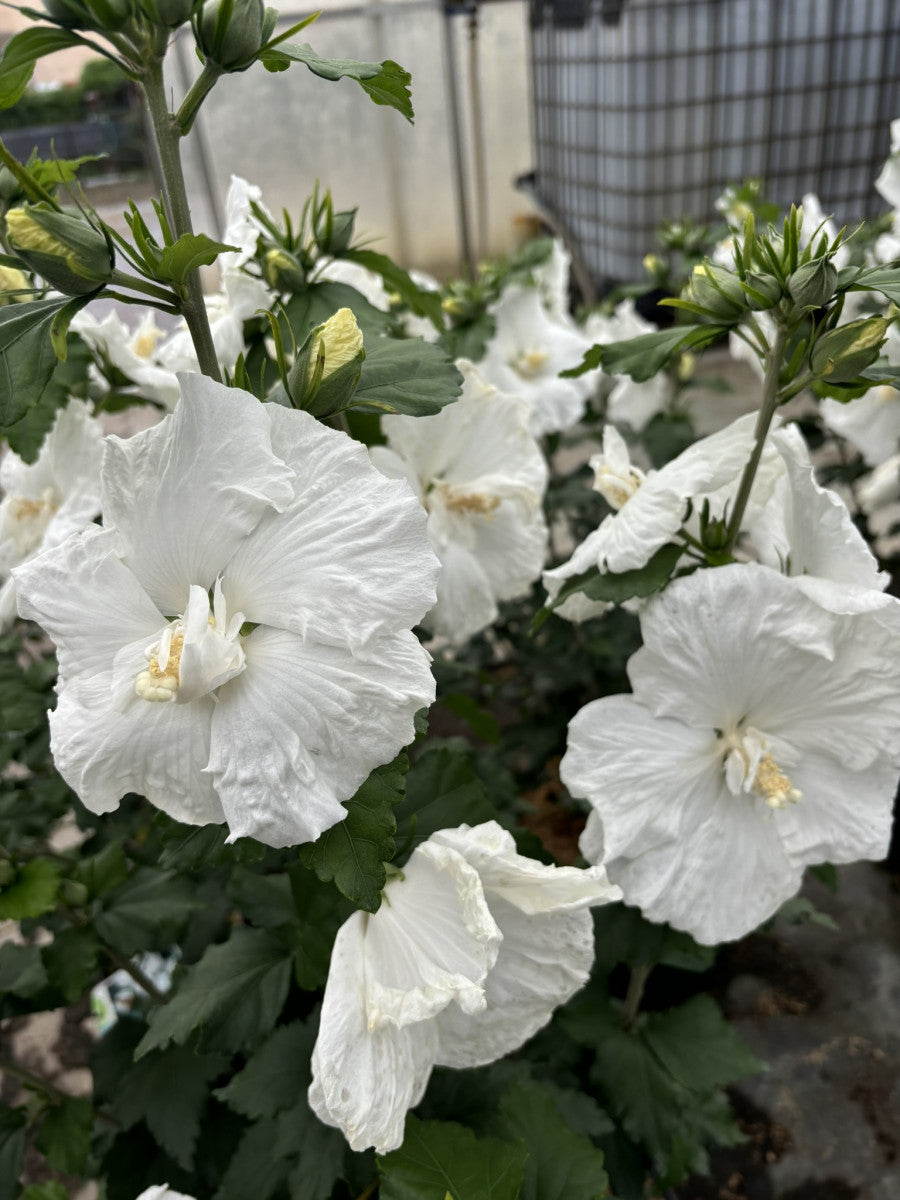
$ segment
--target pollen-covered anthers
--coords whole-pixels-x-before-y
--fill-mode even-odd
[[[452,485],[440,484],[440,491],[446,507],[449,511],[463,513],[475,513],[490,517],[501,502],[499,497],[481,492],[467,492],[455,489]]]
[[[720,735],[724,751],[724,771],[726,784],[733,795],[754,792],[773,810],[783,809],[790,803],[797,803],[802,797],[802,792],[793,785],[790,779],[772,757],[766,739],[757,731],[748,727]]]
[[[510,363],[513,369],[522,377],[528,379],[533,378],[541,374],[549,360],[549,353],[544,350],[523,350]]]
[[[618,511],[631,498],[641,485],[645,477],[643,472],[635,468],[631,469],[627,475],[622,475],[601,466],[596,469],[594,489],[601,494],[613,510]]]
[[[39,500],[15,495],[9,496],[4,502],[6,515],[4,535],[12,537],[21,556],[29,554],[40,545],[47,527],[59,507],[59,497],[53,488],[45,488]]]
[[[164,632],[159,642],[145,650],[145,656],[148,660],[148,669],[139,673],[135,681],[135,690],[137,695],[146,700],[156,702],[175,701],[179,683],[179,666],[184,644],[184,630],[170,625]]]
[[[154,327],[149,327],[138,332],[132,344],[132,350],[139,358],[150,359],[154,354],[162,331]]]
[[[759,762],[753,783],[753,790],[762,797],[768,807],[772,809],[783,809],[790,803],[797,803],[802,797],[802,792],[792,785],[791,781],[780,769],[770,755],[766,754]]]

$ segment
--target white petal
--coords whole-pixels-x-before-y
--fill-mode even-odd
[[[423,619],[423,623],[432,633],[460,643],[492,623],[498,615],[497,601],[483,565],[471,549],[449,538],[442,538],[443,545],[436,546],[442,569],[437,584],[437,601]]]
[[[224,387],[200,375],[182,377],[183,397],[173,414],[156,426],[125,440],[108,438],[103,467],[104,513],[107,522],[117,528],[124,539],[126,560],[162,612],[172,616],[182,611],[192,583],[209,589],[234,552],[267,510],[284,508],[292,496],[291,472],[272,451],[267,407],[245,392]]]
[[[820,405],[820,412],[827,425],[858,447],[868,466],[876,466],[897,452],[900,445],[900,390],[885,384],[869,391],[864,395],[845,404],[830,398],[824,399]]]
[[[306,642],[293,633],[261,626],[245,638],[246,670],[221,688],[214,713],[210,767],[233,837],[250,835],[275,847],[311,841],[347,814],[340,802],[350,798],[372,770],[390,759],[414,737],[414,714],[434,699],[434,683],[428,668],[429,657],[410,632],[375,639],[352,655],[348,649]]]
[[[319,1033],[312,1057],[313,1080],[309,1090],[309,1103],[321,1120],[342,1130],[352,1149],[359,1152],[373,1145],[380,1155],[400,1146],[403,1140],[406,1112],[422,1098],[433,1066],[437,1037],[433,1022],[421,1022],[401,1029],[387,1023],[375,1029],[368,1029],[366,1006],[365,941],[369,915],[358,911],[337,932],[322,1007]]]
[[[272,405],[265,405],[272,425],[272,445],[294,471],[295,493],[285,512],[267,514],[233,556],[223,581],[230,605],[244,612],[249,620],[324,640],[360,645],[374,634],[412,627],[432,604],[438,565],[428,545],[423,509],[404,483],[384,478],[372,465],[364,448],[343,434],[326,428],[307,414]]]

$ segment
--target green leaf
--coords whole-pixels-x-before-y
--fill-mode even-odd
[[[535,1081],[522,1081],[511,1087],[500,1103],[501,1124],[498,1129],[504,1136],[520,1140],[528,1150],[524,1184],[520,1194],[521,1200],[601,1200],[607,1193],[608,1182],[605,1170],[603,1153],[587,1138],[571,1131],[559,1113],[551,1096]]]
[[[27,1136],[27,1117],[24,1109],[3,1107],[0,1111],[0,1200],[18,1200],[20,1193],[19,1177],[23,1167]]]
[[[101,949],[101,945],[94,930],[89,928],[65,928],[56,934],[52,943],[44,947],[41,952],[43,964],[50,982],[60,990],[68,1004],[74,1004],[93,983],[98,971]]]
[[[30,917],[35,917],[55,908],[61,876],[58,867],[50,859],[34,858],[24,864],[19,870],[16,880],[0,892],[0,919],[20,920]]]
[[[645,1041],[672,1077],[693,1091],[704,1091],[734,1082],[746,1076],[759,1073],[765,1066],[749,1050],[709,996],[700,995],[665,1013],[648,1015],[643,1034]]]
[[[121,1078],[117,1087],[114,1112],[125,1129],[143,1120],[159,1144],[179,1165],[188,1170],[192,1168],[202,1114],[210,1094],[210,1084],[228,1065],[229,1057],[221,1055],[203,1056],[186,1047],[171,1046],[158,1053],[148,1054],[133,1065]]]
[[[277,1028],[253,1054],[244,1066],[216,1096],[235,1111],[253,1120],[271,1117],[305,1102],[307,1088],[311,1080],[310,1060],[318,1028],[318,1014],[314,1013],[310,1018]]]
[[[274,929],[285,925],[296,926],[299,919],[292,892],[290,879],[284,874],[262,875],[239,866],[232,873],[226,888],[228,898],[252,924],[263,928]]]
[[[0,108],[8,108],[17,102],[23,94],[31,77],[37,60],[56,51],[80,44],[85,44],[83,39],[67,30],[57,27],[40,26],[27,29],[10,39],[0,60]]]
[[[498,745],[500,740],[499,726],[494,715],[479,706],[472,696],[465,693],[451,693],[440,697],[440,702],[452,712],[466,722],[478,737],[492,745]]]
[[[312,1113],[307,1104],[293,1112],[283,1114],[278,1118],[279,1136],[276,1147],[290,1143],[300,1161],[288,1177],[288,1190],[292,1200],[330,1200],[336,1181],[344,1174],[345,1165],[346,1144],[340,1131],[322,1124]],[[290,1123],[295,1116],[296,1123]]]
[[[795,925],[807,922],[837,932],[841,926],[828,914],[818,909],[808,898],[798,895],[790,899],[780,906],[775,916]]]
[[[171,245],[163,249],[155,270],[156,278],[163,281],[182,285],[190,272],[201,266],[207,266],[213,264],[220,253],[240,249],[237,247],[216,241],[202,234],[183,234]]]
[[[462,386],[462,376],[448,355],[439,347],[416,338],[398,339],[385,337],[366,343],[366,357],[362,364],[361,376],[349,404],[355,410],[374,413],[398,413],[415,416],[434,415],[459,396]]]
[[[429,291],[419,288],[408,274],[386,255],[367,249],[346,249],[340,257],[357,263],[369,270],[381,275],[388,289],[398,294],[404,303],[415,313],[428,318],[439,332],[444,332],[444,326],[441,294],[437,291]]]
[[[34,946],[24,946],[8,942],[0,946],[0,994],[12,994],[26,999],[36,995],[48,985],[48,979],[42,960],[40,947]]]
[[[454,1200],[516,1200],[522,1189],[528,1152],[524,1144],[491,1138],[479,1138],[463,1126],[448,1122],[421,1122],[411,1115],[407,1119],[403,1146],[378,1160],[381,1185],[379,1192],[380,1200],[445,1200],[448,1195]]]
[[[263,931],[238,926],[233,931],[227,943],[210,947],[197,964],[184,970],[172,999],[151,1014],[150,1027],[137,1049],[137,1057],[172,1043],[183,1045],[194,1032],[202,1050],[235,1050],[258,1043],[274,1026],[286,998],[291,976],[291,951],[281,940]]]
[[[256,1200],[268,1200],[285,1181],[292,1165],[291,1159],[275,1155],[272,1151],[277,1132],[274,1121],[259,1121],[247,1129],[227,1167],[223,1180],[215,1195],[215,1200],[247,1200],[251,1196]]]
[[[879,292],[895,304],[900,305],[900,269],[888,267],[880,267],[864,272],[855,278],[850,290],[873,290]]]
[[[86,393],[90,352],[81,339],[73,338],[66,361],[56,363],[53,372],[38,401],[16,422],[4,432],[10,448],[28,463],[35,461],[45,438],[52,428],[57,412],[67,404],[71,396]]]
[[[369,912],[377,911],[386,879],[385,862],[393,858],[395,851],[393,835],[397,827],[393,808],[403,798],[407,765],[406,756],[402,754],[391,763],[376,769],[351,799],[345,803],[347,817],[320,836],[316,842],[300,848],[301,862],[325,882],[333,880],[340,891],[357,906]]]
[[[41,1184],[33,1184],[27,1187],[21,1194],[21,1200],[68,1200],[68,1195],[65,1189],[61,1184],[52,1181]]]
[[[398,838],[412,850],[438,830],[466,823],[474,825],[496,817],[496,812],[488,799],[484,785],[475,773],[468,755],[452,748],[441,748],[424,752],[412,767],[407,778],[406,796],[396,810]]]
[[[58,361],[50,339],[51,328],[56,315],[69,303],[64,296],[0,308],[0,431],[18,422],[31,407],[39,401]]]
[[[174,873],[143,867],[135,871],[129,880],[104,898],[103,908],[94,920],[98,935],[122,953],[133,954],[149,949],[166,949],[199,905],[191,881]]]
[[[346,307],[351,309],[363,334],[367,346],[393,327],[393,318],[375,307],[356,289],[349,284],[330,282],[312,283],[303,291],[295,294],[287,303],[284,310],[291,330],[298,346],[302,345],[308,335],[314,327],[325,322],[341,308]]]
[[[86,1169],[94,1120],[94,1110],[90,1099],[72,1097],[64,1100],[50,1108],[44,1118],[36,1139],[36,1145],[53,1168],[75,1175],[82,1175]]]
[[[684,546],[668,543],[655,552],[643,567],[619,573],[604,571],[594,568],[568,579],[547,607],[551,610],[558,607],[572,595],[582,593],[592,600],[619,604],[634,597],[646,597],[660,590],[670,578],[684,552]]]
[[[608,374],[625,374],[637,381],[645,381],[660,371],[674,355],[688,348],[699,348],[718,337],[723,330],[714,325],[679,326],[604,345],[596,345],[586,352],[582,364],[560,373],[564,377],[576,377],[599,367]]]
[[[78,865],[75,878],[86,886],[92,900],[123,885],[129,877],[129,866],[121,842],[114,841],[92,856],[82,858]]]
[[[387,60],[381,63],[325,58],[320,56],[306,43],[296,44],[280,44],[277,49],[265,51],[260,55],[260,61],[270,70],[282,70],[292,61],[301,62],[320,77],[333,82],[345,76],[356,80],[377,104],[393,107],[412,123],[413,115],[409,86],[411,77],[395,61]]]

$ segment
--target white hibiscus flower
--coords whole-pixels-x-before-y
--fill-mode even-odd
[[[886,160],[878,177],[875,182],[875,188],[893,210],[900,210],[900,117],[891,121],[890,130],[891,147],[889,156]]]
[[[180,395],[180,387],[174,370],[160,364],[157,351],[170,335],[156,324],[154,311],[150,309],[135,330],[124,323],[115,311],[111,311],[99,320],[86,310],[80,312],[72,319],[71,328],[80,335],[95,352],[105,359],[135,385],[140,395],[157,402],[168,409],[173,408]]]
[[[86,528],[100,514],[100,466],[102,451],[102,428],[83,401],[72,399],[65,409],[59,411],[34,463],[29,465],[9,449],[0,462],[0,488],[4,494],[0,507],[0,628],[16,616],[16,586],[9,572],[45,549],[58,545],[70,535]]]
[[[508,287],[492,310],[496,323],[496,331],[477,367],[484,379],[505,393],[521,397],[529,406],[531,430],[537,436],[570,428],[583,415],[587,398],[591,395],[594,385],[589,376],[572,379],[559,378],[559,371],[577,366],[592,343],[580,332],[552,319],[542,304],[538,289],[513,285]]]
[[[884,596],[877,612],[849,615],[826,610],[803,593],[797,582],[758,564],[736,564],[680,579],[647,606],[641,617],[644,644],[627,665],[633,693],[594,700],[574,717],[559,774],[572,794],[587,799],[594,809],[580,843],[587,860],[606,864],[610,878],[651,921],[666,921],[708,945],[741,937],[772,915],[798,889],[805,864],[882,858],[887,850],[900,753],[900,672],[897,660],[898,602]]]
[[[357,912],[340,928],[335,941],[312,1062],[311,1106],[322,1121],[342,1129],[354,1151],[373,1146],[382,1154],[402,1144],[406,1111],[421,1101],[433,1066],[472,1067],[492,1062],[522,1045],[586,982],[595,954],[590,906],[620,899],[620,890],[610,885],[602,868],[583,870],[543,865],[517,854],[512,836],[493,821],[478,826],[439,831],[416,849],[400,875],[388,883],[382,907],[373,915]]]
[[[371,467],[364,448],[307,416],[195,376],[184,376],[182,403],[162,423],[125,441],[108,438],[101,474],[105,528],[95,528],[32,561],[16,573],[21,613],[41,622],[57,645],[60,667],[59,704],[51,716],[52,750],[60,772],[93,812],[111,811],[127,791],[139,792],[174,818],[191,823],[228,821],[232,838],[248,834],[276,847],[310,840],[345,816],[342,806],[373,768],[393,756],[413,735],[413,714],[434,697],[427,656],[409,630],[433,602],[437,563],[429,548],[421,509],[405,485],[385,479]]]
[[[609,377],[613,385],[606,402],[607,417],[613,424],[626,424],[636,431],[642,430],[656,414],[666,411],[672,396],[672,383],[666,372],[659,372],[648,380],[639,382],[626,375]],[[620,301],[611,315],[596,313],[589,316],[584,326],[584,333],[595,343],[603,345],[628,340],[657,331],[656,327],[637,313],[633,300]]]
[[[462,642],[497,618],[498,602],[524,594],[540,574],[545,559],[548,533],[542,510],[542,499],[547,480],[547,467],[542,453],[530,431],[527,407],[516,397],[503,395],[484,383],[471,363],[459,361],[465,382],[460,399],[433,416],[421,418],[398,416],[383,418],[382,425],[389,446],[371,449],[372,461],[387,475],[409,480],[427,511],[429,537],[442,566],[437,589],[437,603],[423,623],[435,633]]]

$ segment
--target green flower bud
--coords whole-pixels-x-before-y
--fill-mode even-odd
[[[31,287],[30,281],[22,271],[10,266],[0,265],[0,306],[15,302],[28,301],[31,297],[27,295],[12,295],[6,294]]]
[[[91,19],[93,27],[99,30],[117,31],[123,28],[136,14],[131,0],[84,0],[85,7]]]
[[[834,383],[846,383],[855,379],[878,358],[887,330],[892,322],[891,318],[872,317],[860,319],[834,329],[823,335],[816,343],[810,355],[810,367],[818,377]]]
[[[788,277],[786,284],[788,292],[797,305],[803,308],[820,308],[833,297],[838,277],[837,270],[829,259],[824,257],[814,259],[802,265]]]
[[[10,209],[6,215],[7,231],[11,244],[28,266],[40,275],[52,286],[67,295],[84,295],[95,291],[111,278],[113,267],[113,256],[106,237],[81,216],[57,211],[45,203]]]
[[[242,71],[251,65],[261,47],[268,39],[278,15],[272,9],[266,9],[262,0],[208,0],[202,6],[196,28],[198,44],[205,58],[225,71]]]
[[[294,407],[306,410],[318,417],[326,417],[346,408],[356,388],[365,354],[363,339],[354,315],[349,308],[342,308],[324,323],[314,328],[298,352],[287,378],[287,390]]]
[[[751,310],[756,311],[763,311],[773,307],[782,299],[783,294],[781,286],[773,276],[748,272],[743,282],[755,291],[762,298],[758,300],[745,293],[746,300]]]
[[[60,891],[61,897],[66,904],[74,908],[81,907],[87,903],[90,895],[89,891],[85,884],[77,880],[71,879],[64,879],[61,884]]]
[[[724,268],[705,261],[694,268],[688,288],[687,297],[709,311],[716,317],[727,322],[733,322],[748,309],[748,301],[736,275]]]
[[[80,28],[90,23],[90,17],[84,5],[75,0],[43,0],[45,9],[50,17],[56,21],[70,28]]]
[[[141,0],[141,9],[153,24],[168,28],[176,28],[191,18],[197,5],[197,0]]]
[[[282,292],[294,292],[302,290],[306,285],[306,274],[297,258],[282,248],[273,248],[265,254],[263,266],[266,281],[272,290]]]

